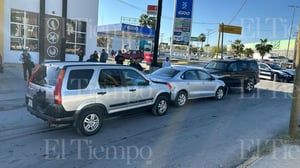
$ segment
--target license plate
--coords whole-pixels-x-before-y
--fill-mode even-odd
[[[28,106],[32,107],[32,100],[30,99],[28,99]]]

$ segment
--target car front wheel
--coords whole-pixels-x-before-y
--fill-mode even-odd
[[[219,87],[216,91],[215,95],[215,99],[218,100],[219,100],[223,99],[225,92],[224,93],[224,88],[223,87]]]
[[[249,80],[245,82],[244,87],[244,91],[248,93],[253,91],[254,89],[254,82],[250,80]]]
[[[152,113],[155,115],[160,116],[165,115],[168,109],[169,103],[169,99],[166,95],[162,95],[160,96],[156,99],[155,103],[152,108]]]
[[[84,111],[79,115],[76,127],[76,131],[81,135],[90,136],[95,134],[99,131],[102,126],[103,122],[103,116],[101,112],[95,109],[88,109]]]

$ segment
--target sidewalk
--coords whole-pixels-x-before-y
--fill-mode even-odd
[[[296,140],[292,140],[286,136],[282,138],[271,140],[269,145],[265,146],[260,149],[256,150],[256,151],[252,156],[252,157],[238,167],[239,168],[299,168],[300,166],[300,139]]]

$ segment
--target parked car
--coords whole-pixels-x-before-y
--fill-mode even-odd
[[[4,72],[3,71],[3,64],[2,66],[3,63],[3,59],[2,61],[3,58],[1,54],[0,55],[0,73]]]
[[[165,84],[152,82],[136,69],[129,66],[112,64],[106,64],[86,62],[57,62],[53,63],[45,63],[38,66],[28,82],[26,97],[27,110],[37,117],[54,124],[64,124],[68,123],[73,124],[79,134],[88,136],[96,134],[102,126],[103,118],[107,117],[118,112],[131,110],[143,107],[152,107],[152,112],[156,115],[160,116],[165,114],[169,108],[170,88]]]
[[[218,100],[222,99],[225,94],[226,90],[224,82],[218,79],[201,68],[197,67],[187,66],[182,66],[176,65],[178,66],[173,66],[159,69],[146,76],[153,81],[160,82],[168,83],[171,87],[171,100],[176,106],[180,107],[185,105],[188,99],[194,99],[208,97],[213,97]]]
[[[291,69],[286,69],[275,63],[267,62],[263,63],[259,63],[259,67],[260,71],[259,77],[263,79],[268,79],[274,81],[291,82],[295,81],[294,80],[295,71]]]
[[[223,78],[221,78],[225,83],[227,87],[241,87],[243,88],[245,92],[250,92],[254,90],[254,86],[259,82],[259,70],[257,61],[253,59],[227,59],[223,60],[213,60],[208,63],[204,68],[212,74],[223,76]]]
[[[136,58],[140,59],[144,59],[144,53],[140,50],[128,50],[127,52],[123,53],[123,57],[126,59],[132,59],[130,58],[136,59]]]

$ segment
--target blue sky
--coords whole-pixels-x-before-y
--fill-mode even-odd
[[[208,34],[208,43],[215,46],[217,43],[218,35],[217,30],[220,23],[242,27],[242,34],[240,35],[224,33],[224,44],[228,44],[237,39],[242,40],[242,43],[256,42],[262,38],[266,38],[269,40],[275,40],[288,39],[291,25],[293,12],[294,8],[288,7],[291,5],[295,5],[300,6],[300,0],[194,0],[193,13],[192,36],[197,36],[201,33]],[[139,18],[141,14],[147,13],[147,5],[156,5],[158,0],[99,0],[99,9],[98,24],[100,25],[121,23],[121,16],[126,17]],[[163,0],[160,41],[168,41],[171,35],[172,29],[174,10],[174,1],[170,0]],[[295,8],[294,22],[292,29],[292,38],[295,38],[300,20],[300,8]]]

